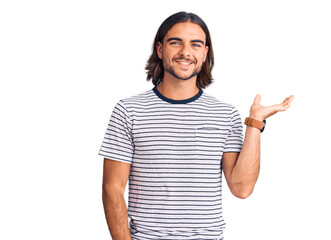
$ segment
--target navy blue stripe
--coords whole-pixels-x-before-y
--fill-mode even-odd
[[[153,90],[158,97],[163,100],[170,103],[175,104],[184,104],[189,103],[196,100],[197,99],[202,95],[203,91],[200,87],[199,90],[199,92],[194,96],[190,98],[182,100],[174,100],[166,97],[159,92],[156,86],[153,89]]]

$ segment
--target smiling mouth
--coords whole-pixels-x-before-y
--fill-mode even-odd
[[[175,61],[181,65],[186,66],[190,66],[188,65],[192,64],[192,62],[182,61]]]

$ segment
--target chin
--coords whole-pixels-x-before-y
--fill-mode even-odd
[[[178,74],[178,73],[177,71],[176,75],[178,78],[187,80],[197,75],[195,73],[194,71],[191,72],[185,72],[185,74]]]

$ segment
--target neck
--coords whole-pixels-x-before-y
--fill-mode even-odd
[[[196,86],[196,80],[197,76],[195,76],[189,79],[185,80],[179,79],[174,77],[166,72],[165,71],[163,81],[157,87],[158,91],[164,96],[171,99],[176,100],[182,100],[190,98],[194,96],[198,93],[200,89]]]

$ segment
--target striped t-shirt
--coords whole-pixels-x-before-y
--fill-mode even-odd
[[[132,240],[220,240],[223,236],[223,231],[225,224],[222,214],[222,171],[221,160],[224,152],[240,152],[243,144],[243,125],[238,110],[232,105],[221,101],[201,89],[195,96],[184,100],[174,100],[163,96],[156,87],[139,94],[119,100],[113,110],[99,154],[105,158],[131,164],[129,179],[128,210],[129,223]]]

